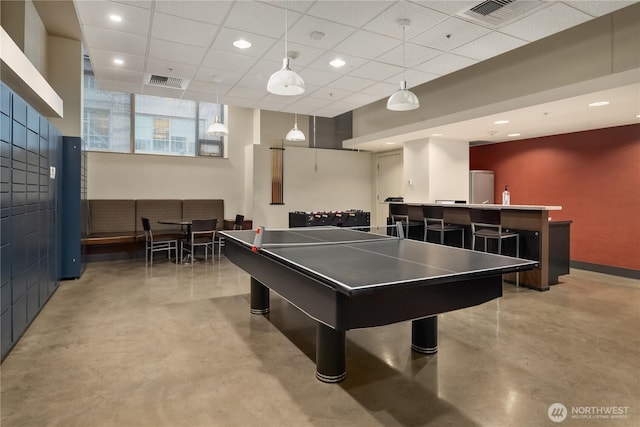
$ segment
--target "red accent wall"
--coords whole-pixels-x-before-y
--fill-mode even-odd
[[[571,231],[571,260],[636,270],[640,270],[640,125],[624,126],[473,147],[470,150],[470,169],[494,170],[495,174],[495,203],[501,203],[501,195],[507,183],[511,194],[511,204],[560,205],[563,211],[549,212],[554,220],[572,220]]]

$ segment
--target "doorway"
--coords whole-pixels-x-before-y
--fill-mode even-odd
[[[402,196],[402,180],[403,170],[401,152],[395,152],[377,155],[377,193],[376,197],[377,201],[376,221],[374,225],[382,226],[386,225],[386,219],[388,216],[388,202],[384,201],[389,197],[395,197]]]

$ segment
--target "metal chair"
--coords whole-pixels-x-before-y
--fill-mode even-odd
[[[171,250],[173,250],[177,261],[178,253],[178,239],[167,237],[154,238],[149,219],[143,216],[141,219],[145,236],[145,266],[150,261],[152,267],[153,264],[153,253],[156,252],[166,251],[169,258],[171,254]]]
[[[243,229],[244,215],[237,214],[235,218],[233,226],[233,230],[239,230]],[[221,253],[222,249],[225,245],[225,240],[223,236],[217,235],[216,240],[218,244],[218,249],[219,261],[221,258]]]
[[[205,262],[207,261],[209,248],[211,249],[212,257],[212,262],[214,258],[214,242],[216,231],[217,219],[206,219],[202,220],[194,219],[192,222],[191,229],[189,235],[182,245],[181,255],[184,259],[184,252],[188,252],[191,256],[192,260],[195,261],[195,251],[197,247],[204,247],[205,253]]]
[[[445,223],[443,216],[443,206],[429,206],[423,205],[422,207],[424,219],[424,236],[423,240],[427,242],[428,231],[440,232],[440,244],[444,244],[445,233],[451,231],[461,231],[461,247],[464,247],[464,228],[461,226],[449,224]]]
[[[472,250],[475,250],[476,237],[484,240],[484,251],[487,252],[487,243],[489,239],[493,239],[497,240],[498,248],[497,247],[498,254],[502,254],[502,239],[515,238],[516,242],[516,257],[519,257],[519,234],[503,230],[501,223],[501,211],[498,209],[470,209],[470,219],[472,231]],[[519,274],[516,272],[516,286],[519,286]]]

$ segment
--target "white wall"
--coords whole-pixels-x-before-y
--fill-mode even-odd
[[[430,148],[429,139],[411,141],[404,144],[403,153],[403,169],[404,167],[402,192],[405,202],[412,203],[422,203],[429,199],[430,177],[432,170],[429,157]]]
[[[405,143],[403,150],[404,175],[403,194],[405,201],[411,203],[422,203],[433,202],[439,199],[447,199],[468,200],[469,153],[468,142],[432,137],[431,138]]]
[[[254,145],[254,175],[253,182],[254,200],[253,225],[280,228],[288,226],[288,211],[306,211],[358,209],[370,212],[374,209],[371,196],[374,181],[372,172],[371,153],[291,147],[287,147],[284,151],[283,171],[284,205],[271,205],[271,151],[268,145]]]
[[[459,141],[441,138],[431,137],[429,140],[429,172],[430,176],[429,185],[429,202],[441,199],[468,200],[469,190],[469,145],[468,141]]]

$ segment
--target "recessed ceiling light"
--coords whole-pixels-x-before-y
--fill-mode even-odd
[[[339,68],[345,65],[346,63],[345,61],[339,58],[337,58],[329,62],[330,65],[336,68]]]
[[[385,145],[394,145],[397,143],[395,142],[385,142]]]
[[[433,133],[435,134],[431,134],[431,136],[443,136],[443,134],[441,133]]]
[[[240,49],[246,49],[252,46],[252,44],[248,41],[246,40],[241,39],[234,41],[233,44],[236,47]]]
[[[124,64],[124,60],[119,58],[116,58],[113,60],[114,64],[118,65],[122,65]]]
[[[610,104],[610,102],[608,101],[597,101],[599,102],[595,102],[588,104],[588,106],[593,107],[604,106]]]
[[[640,118],[640,114],[638,114],[637,113],[636,118]]]
[[[112,14],[110,16],[109,14],[109,19],[114,22],[120,22],[122,21],[122,17],[120,15]]]
[[[512,133],[507,135],[509,137],[516,137],[522,135],[519,133]]]
[[[502,124],[506,124],[509,123],[509,120],[497,120],[499,121],[495,121],[494,124],[498,125]]]

